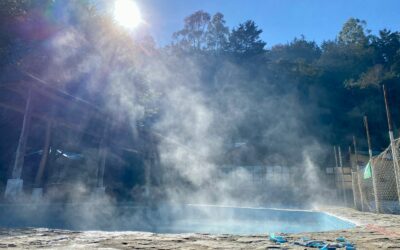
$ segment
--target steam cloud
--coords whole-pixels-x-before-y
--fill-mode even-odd
[[[227,172],[223,168],[226,153],[236,142],[244,142],[247,161],[257,165],[281,166],[299,174],[295,179],[304,179],[308,186],[314,185],[319,188],[310,187],[315,191],[321,187],[319,180],[321,176],[316,174],[318,168],[311,162],[324,153],[323,147],[317,144],[303,126],[302,119],[306,119],[308,109],[299,105],[298,96],[295,90],[282,92],[272,83],[273,75],[270,79],[260,78],[246,67],[226,59],[219,59],[206,68],[203,58],[187,54],[175,54],[163,51],[157,54],[145,54],[138,52],[140,40],[133,42],[133,46],[126,46],[120,41],[110,41],[105,38],[101,38],[90,41],[76,30],[65,30],[52,40],[52,63],[45,78],[47,82],[66,82],[86,79],[82,83],[84,91],[102,96],[110,113],[123,114],[129,121],[132,130],[136,131],[138,122],[152,111],[157,115],[152,129],[163,136],[159,143],[158,148],[162,170],[162,187],[167,193],[168,199],[196,203],[231,203],[236,204],[242,201],[232,193],[240,192],[240,188],[233,188],[239,183],[246,183],[251,186],[253,176],[250,169],[242,167],[232,168]],[[273,181],[263,183],[264,187],[261,192],[251,189],[253,200],[251,205],[268,203],[268,196],[281,184]],[[266,148],[263,155],[253,149],[259,145],[251,145],[242,134],[261,137],[256,140]],[[294,199],[298,188],[288,180],[283,183],[291,190]],[[270,90],[268,96],[258,94],[256,89],[261,86]],[[81,51],[88,51],[88,44],[94,47],[83,55]],[[282,199],[288,201],[284,196],[289,194],[283,193]],[[61,71],[63,75],[53,75]],[[264,190],[269,185],[270,190]],[[258,130],[255,134],[252,130]]]
[[[167,49],[143,48],[140,39],[132,41],[130,37],[116,41],[105,35],[107,30],[90,33],[92,38],[72,28],[60,32],[51,42],[49,67],[42,77],[46,82],[56,84],[63,88],[67,82],[81,82],[80,95],[100,97],[106,104],[107,112],[115,121],[128,121],[133,135],[137,134],[138,122],[153,116],[151,130],[162,136],[157,145],[160,162],[160,172],[151,174],[161,177],[158,187],[154,186],[151,190],[162,189],[167,201],[181,203],[221,204],[275,207],[311,207],[314,202],[321,201],[326,192],[319,169],[313,161],[326,153],[323,145],[319,145],[303,125],[302,119],[307,119],[308,108],[299,105],[297,90],[287,90],[283,93],[274,82],[274,75],[266,79],[253,72],[239,62],[219,58],[211,62],[205,62],[201,55],[193,55],[173,53]],[[242,143],[237,150],[242,153],[246,163],[257,167],[248,167],[226,161],[232,157],[227,155],[238,143]],[[107,205],[106,213],[114,214],[111,200],[103,199]],[[86,193],[85,184],[75,185],[77,194]],[[281,177],[271,178],[271,169],[275,169]],[[261,86],[269,91],[263,91],[261,95],[257,90]],[[85,214],[89,214],[90,208],[85,208]]]

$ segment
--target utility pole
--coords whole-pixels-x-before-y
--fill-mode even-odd
[[[376,210],[377,213],[380,213],[380,202],[378,198],[377,189],[376,175],[375,166],[373,165],[372,158],[372,152],[370,136],[367,116],[364,116],[364,123],[366,131],[367,140],[368,144],[369,160],[369,164],[371,168],[372,175],[373,189],[375,202]]]
[[[399,164],[398,160],[397,149],[394,138],[392,124],[391,116],[387,98],[387,95],[385,85],[382,86],[383,90],[384,97],[386,112],[388,125],[389,131],[390,144],[391,148],[393,164],[394,168],[396,184],[398,197],[398,201],[400,202],[400,177],[399,173],[400,171]]]

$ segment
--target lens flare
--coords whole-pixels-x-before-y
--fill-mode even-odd
[[[126,28],[131,29],[136,28],[142,21],[141,14],[139,9],[135,2],[134,2],[130,0],[116,0],[114,4],[114,9],[113,13],[114,19],[117,23]]]

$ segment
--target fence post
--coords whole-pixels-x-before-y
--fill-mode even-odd
[[[354,179],[353,176],[354,175],[353,171],[353,167],[352,164],[353,166],[351,159],[351,146],[348,147],[349,159],[349,164],[351,171],[351,175],[352,179],[351,177],[352,190],[353,196],[354,208],[357,209],[357,200],[356,185],[353,179]]]
[[[99,198],[101,197],[105,194],[104,177],[105,170],[108,152],[108,138],[110,129],[109,124],[109,120],[106,120],[105,125],[104,123],[103,133],[101,139],[99,143],[98,156],[99,159],[97,169],[97,185],[95,191],[95,196],[96,194]]]
[[[336,146],[334,146],[334,150],[335,162],[335,167],[338,167],[338,162],[337,155]]]
[[[383,89],[385,105],[387,118],[389,131],[390,144],[391,148],[393,164],[395,175],[396,185],[399,204],[400,202],[400,179],[399,172],[400,172],[398,159],[396,146],[395,143],[393,133],[391,116],[387,98],[386,89],[384,85],[382,87]]]
[[[338,170],[337,172],[338,168],[338,162],[337,151],[336,146],[333,147],[334,151],[335,161],[334,176],[335,182],[334,181],[336,192],[337,199],[340,195],[340,193],[338,189]]]
[[[356,162],[356,166],[357,180],[360,197],[361,209],[361,211],[364,211],[364,203],[363,192],[361,182],[362,181],[361,176],[361,171],[360,167],[358,163],[358,156],[356,140],[355,136],[353,136],[353,142],[355,157]]]
[[[341,147],[339,146],[338,145],[339,161],[339,162],[341,170],[341,180],[343,196],[345,206],[347,206],[347,198],[345,186],[344,175],[343,164],[341,151]]]
[[[374,163],[373,165],[372,160],[372,153],[370,136],[369,131],[367,116],[364,116],[364,124],[365,126],[367,139],[368,145],[369,158],[372,175],[373,189],[374,194],[375,204],[376,209],[375,209],[377,213],[380,213],[380,202],[378,198],[377,189],[376,176]]]
[[[43,151],[39,166],[36,174],[34,183],[34,187],[32,191],[32,199],[36,201],[40,202],[43,196],[43,185],[42,180],[45,169],[48,161],[50,148],[52,133],[52,123],[51,121],[47,121],[46,126],[45,137],[44,142]]]
[[[25,156],[27,143],[28,139],[31,120],[32,106],[32,86],[29,86],[28,94],[25,106],[25,110],[23,118],[22,126],[18,143],[12,172],[12,178],[7,180],[7,182],[4,196],[8,199],[18,199],[22,195],[23,189],[23,181],[21,178],[22,171],[24,163]]]

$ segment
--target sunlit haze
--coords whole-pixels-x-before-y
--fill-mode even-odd
[[[126,28],[131,29],[136,28],[142,21],[141,14],[139,9],[135,2],[128,0],[116,0],[114,6],[114,12],[113,10],[114,19],[117,23]]]

